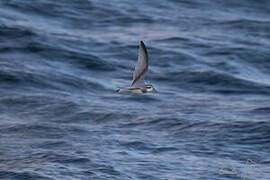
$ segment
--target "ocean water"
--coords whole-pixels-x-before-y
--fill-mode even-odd
[[[0,179],[24,180],[35,179],[54,180],[101,179],[131,180],[135,179],[164,180],[180,180],[203,179],[207,180],[248,179],[270,180],[270,1],[266,0],[159,0],[153,1],[139,0],[135,1],[121,0],[100,1],[96,0],[0,0]],[[144,41],[148,49],[150,66],[146,81],[152,84],[159,92],[140,95],[118,94],[114,90],[130,86],[132,74],[137,61],[139,40]]]

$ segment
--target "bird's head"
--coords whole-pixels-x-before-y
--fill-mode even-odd
[[[155,88],[151,85],[146,85],[146,91],[149,92],[157,92]]]

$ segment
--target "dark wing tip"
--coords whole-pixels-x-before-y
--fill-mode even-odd
[[[146,47],[143,41],[140,41],[140,44],[143,49],[145,52],[147,56],[148,59],[148,55]]]

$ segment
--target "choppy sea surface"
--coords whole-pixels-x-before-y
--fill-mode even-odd
[[[197,179],[214,180],[237,179],[270,179],[270,0],[159,0],[153,1],[139,0],[135,1],[123,0],[100,1],[96,0],[38,0],[0,0],[0,179],[28,180],[41,179],[47,180],[108,179],[126,180],[137,179],[162,180],[193,180]],[[131,84],[133,70],[137,61],[139,40],[144,41],[148,49],[150,66],[147,79],[159,92],[140,95],[122,94],[115,93],[115,89],[127,87]]]

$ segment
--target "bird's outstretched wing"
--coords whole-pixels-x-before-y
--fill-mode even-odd
[[[148,70],[148,54],[146,48],[146,47],[143,42],[144,41],[140,41],[140,45],[139,52],[138,60],[133,74],[133,80],[131,84],[131,87],[145,87],[144,81],[146,74]]]

